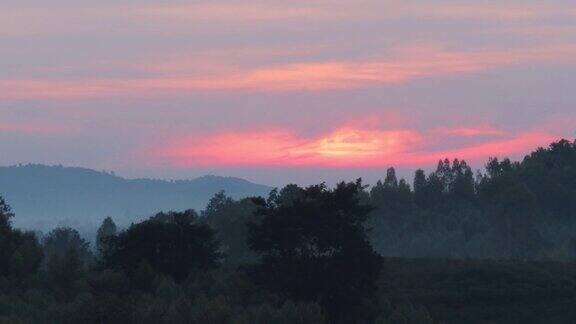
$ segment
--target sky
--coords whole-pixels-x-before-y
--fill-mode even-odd
[[[0,11],[0,166],[21,163],[59,164],[114,171],[122,176],[182,179],[208,174],[236,176],[267,184],[334,182],[362,177],[370,183],[383,176],[387,167],[394,166],[407,178],[416,168],[433,169],[439,158],[461,158],[480,169],[490,156],[520,158],[535,148],[561,138],[575,139],[576,131],[576,8],[572,0],[517,0],[497,1],[391,0],[243,1],[55,0],[1,0]]]

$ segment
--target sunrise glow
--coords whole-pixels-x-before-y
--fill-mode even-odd
[[[530,148],[544,145],[553,139],[552,135],[542,132],[529,132],[517,134],[509,134],[503,131],[479,129],[455,129],[451,131],[443,130],[444,135],[438,135],[440,131],[432,131],[428,134],[410,130],[367,130],[348,128],[340,128],[324,135],[309,137],[299,136],[286,131],[270,131],[254,133],[226,133],[207,136],[190,136],[170,141],[167,149],[160,148],[149,152],[148,158],[165,162],[180,167],[222,166],[313,167],[339,168],[344,167],[369,167],[374,168],[392,166],[411,166],[433,164],[440,159],[454,156],[474,162],[483,162],[487,156],[523,153]],[[432,150],[428,148],[435,145],[438,140],[450,140],[461,136],[485,138],[476,144],[464,144],[460,147],[450,150]],[[435,137],[428,136],[435,133]]]
[[[310,2],[252,1],[211,1],[147,3],[103,1],[87,6],[59,0],[49,4],[35,0],[26,5],[10,0],[0,5],[0,148],[4,148],[0,164],[35,162],[74,165],[122,171],[130,175],[183,178],[208,173],[248,177],[266,184],[271,173],[281,182],[298,175],[306,181],[331,181],[350,176],[376,181],[386,167],[395,166],[407,172],[417,168],[433,169],[440,158],[468,159],[478,169],[492,156],[521,158],[529,151],[559,138],[573,138],[576,121],[574,82],[576,55],[575,11],[562,0],[509,2],[364,0],[355,2],[324,0]]]

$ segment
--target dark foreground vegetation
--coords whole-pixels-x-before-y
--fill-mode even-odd
[[[389,323],[576,323],[576,205],[576,144],[564,140],[534,152],[519,163],[490,159],[484,172],[475,174],[464,161],[441,161],[436,171],[428,175],[417,170],[412,186],[389,169],[384,180],[369,189],[360,182],[338,184],[333,190],[321,184],[303,189],[293,184],[271,192],[269,197],[235,200],[222,193],[216,194],[201,214],[192,211],[161,213],[121,231],[110,218],[105,219],[98,231],[94,248],[72,228],[58,228],[41,237],[12,227],[11,220],[14,216],[6,203],[0,199],[0,323]]]

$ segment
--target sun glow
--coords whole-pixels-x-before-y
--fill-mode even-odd
[[[272,130],[256,132],[233,132],[210,135],[189,136],[172,140],[161,149],[153,149],[152,160],[159,159],[172,165],[183,167],[208,166],[320,167],[332,168],[351,167],[381,167],[393,165],[399,166],[432,164],[445,157],[456,157],[478,162],[484,161],[492,154],[504,155],[520,153],[541,145],[545,145],[555,137],[547,133],[535,131],[513,134],[490,128],[461,128],[434,130],[427,132],[419,132],[407,129],[388,130],[368,129],[347,126],[338,128],[328,133],[310,137],[301,136],[285,130]],[[459,141],[458,148],[439,149],[446,140]]]
[[[418,140],[418,135],[413,132],[404,130],[380,131],[369,131],[350,128],[342,128],[328,134],[311,138],[299,137],[292,133],[284,131],[269,131],[253,133],[228,133],[220,134],[204,139],[194,136],[174,141],[168,149],[157,151],[158,155],[169,160],[178,165],[254,165],[323,166],[330,167],[368,164],[372,161],[388,157],[392,154],[402,152],[405,145]]]
[[[399,149],[399,145],[401,145],[403,136],[407,137],[411,135],[404,131],[390,132],[370,132],[349,128],[338,130],[332,134],[319,140],[316,146],[316,152],[321,156],[336,158],[366,158],[384,155]]]

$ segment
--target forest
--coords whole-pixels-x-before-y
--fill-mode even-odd
[[[233,198],[222,192],[217,193],[203,210],[166,211],[121,229],[110,216],[104,219],[95,238],[82,237],[76,229],[62,226],[44,234],[24,231],[11,225],[15,216],[8,202],[0,198],[0,323],[325,323],[424,324],[451,323],[575,323],[576,317],[576,141],[560,140],[545,148],[539,148],[520,161],[490,158],[482,170],[474,171],[464,160],[441,160],[434,172],[416,171],[413,179],[398,179],[393,167],[374,186],[367,186],[360,179],[330,187],[320,184],[304,188],[293,184],[271,191],[267,197]]]

